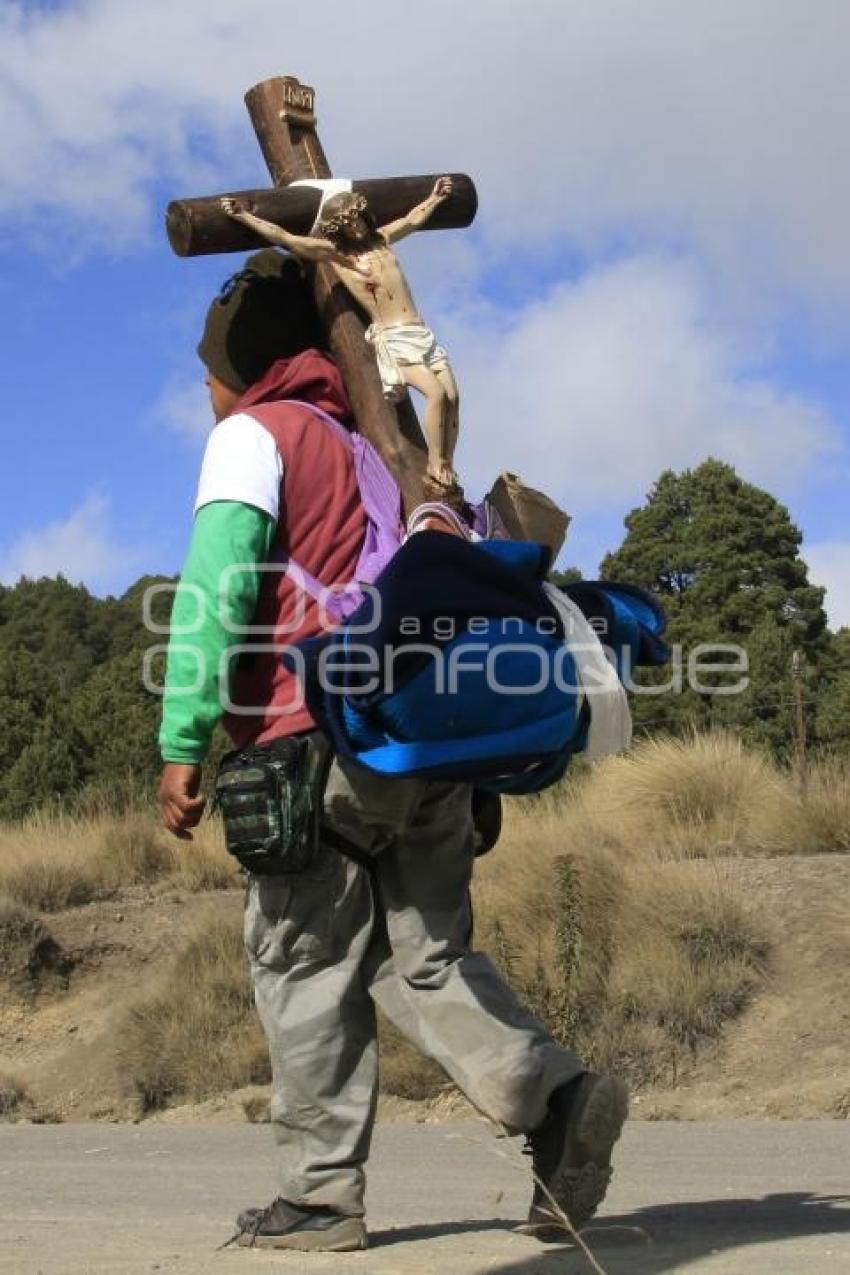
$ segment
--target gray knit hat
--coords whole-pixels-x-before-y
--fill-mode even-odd
[[[312,294],[295,259],[269,247],[247,258],[242,269],[228,279],[208,310],[203,335],[198,346],[199,357],[213,375],[233,390],[244,391],[262,376],[276,359],[292,356],[308,348],[325,346]]]

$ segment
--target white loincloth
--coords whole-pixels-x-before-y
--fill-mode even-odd
[[[436,341],[433,332],[422,323],[407,323],[385,326],[374,322],[366,331],[365,338],[374,348],[385,397],[395,401],[403,396],[406,386],[400,367],[404,365],[422,365],[433,369],[448,365],[448,354]]]

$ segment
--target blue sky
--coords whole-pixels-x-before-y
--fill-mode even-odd
[[[0,11],[0,229],[4,463],[0,470],[0,581],[61,571],[100,592],[120,590],[144,571],[178,571],[187,540],[195,482],[208,421],[195,347],[207,302],[240,257],[178,260],[168,248],[161,221],[168,199],[267,183],[241,96],[250,85],[273,74],[295,74],[316,87],[321,136],[338,176],[467,170],[479,184],[480,214],[471,231],[420,235],[401,249],[421,308],[452,357],[462,391],[460,467],[468,491],[482,492],[502,469],[512,469],[558,498],[575,516],[564,558],[593,574],[602,553],[620,543],[623,518],[665,466],[680,468],[717,454],[785,501],[802,530],[812,577],[827,586],[832,623],[850,623],[850,529],[846,512],[850,434],[850,299],[848,117],[850,86],[842,59],[850,33],[850,9],[838,0],[712,0],[524,0],[434,0],[424,24],[418,6],[324,3],[321,36],[303,7],[262,0],[146,1],[94,0],[84,4],[5,4]]]

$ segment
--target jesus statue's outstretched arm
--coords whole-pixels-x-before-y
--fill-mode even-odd
[[[295,235],[276,224],[258,216],[245,208],[236,200],[230,197],[225,197],[220,200],[223,210],[233,219],[254,230],[269,242],[284,248],[300,259],[315,262],[331,262],[353,268],[352,260],[340,253],[330,240],[312,236]]]
[[[437,180],[430,195],[403,217],[388,223],[380,227],[380,232],[388,243],[393,243],[419,229],[430,219],[437,207],[452,194],[452,182],[450,176],[442,176]]]

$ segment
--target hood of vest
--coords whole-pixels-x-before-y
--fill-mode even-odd
[[[262,377],[247,389],[232,410],[236,412],[264,404],[289,399],[300,399],[312,403],[345,424],[351,424],[351,411],[339,369],[329,356],[316,349],[308,349],[292,357],[280,359],[273,363]]]

